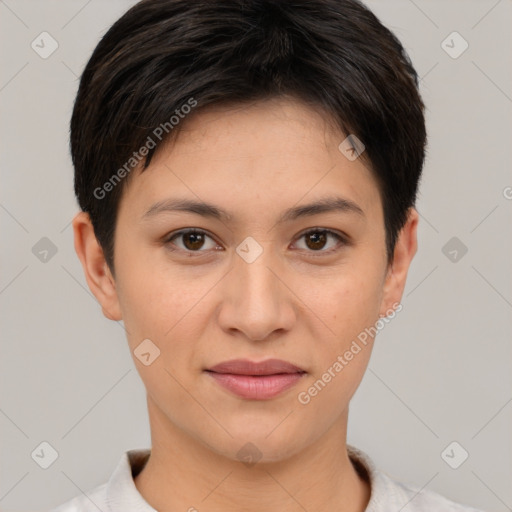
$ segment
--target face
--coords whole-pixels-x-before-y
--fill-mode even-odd
[[[216,452],[236,460],[240,448],[250,442],[258,448],[264,463],[292,456],[321,439],[333,426],[345,423],[349,401],[359,385],[370,357],[373,341],[367,330],[399,304],[409,263],[416,249],[414,210],[398,242],[393,266],[387,265],[383,211],[376,180],[360,157],[351,161],[337,148],[346,136],[329,126],[321,113],[293,100],[279,99],[243,106],[205,110],[187,120],[177,139],[159,150],[145,172],[134,174],[123,193],[116,227],[113,286],[90,284],[109,318],[123,318],[134,363],[145,385],[150,403],[150,419],[180,430]],[[237,359],[257,363],[272,359],[292,365],[233,366],[210,372],[216,365]],[[186,201],[205,203],[215,208],[190,208]],[[145,365],[135,354],[148,351]],[[85,249],[80,257],[85,266]]]

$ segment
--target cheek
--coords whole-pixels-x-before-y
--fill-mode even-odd
[[[357,389],[365,373],[371,354],[373,342],[369,328],[374,325],[378,318],[381,293],[381,286],[378,272],[362,274],[358,271],[339,273],[337,279],[330,280],[329,285],[322,288],[309,289],[309,297],[313,302],[308,304],[322,319],[320,334],[316,337],[315,370],[301,388],[297,397],[297,401],[307,414],[324,426],[331,424],[346,407]]]
[[[220,277],[213,272],[207,275],[192,277],[189,270],[173,271],[170,266],[146,265],[136,262],[133,254],[119,268],[118,277],[120,285],[118,289],[118,293],[131,352],[145,339],[151,339],[160,350],[159,362],[163,363],[170,371],[182,374],[185,368],[192,368],[197,362],[197,344],[193,342],[200,339],[206,323],[213,314],[211,296],[207,292],[215,286]]]
[[[347,265],[323,279],[308,278],[306,282],[302,283],[300,297],[304,298],[304,302],[318,318],[322,320],[325,327],[325,340],[335,338],[333,346],[339,349],[349,340],[370,325],[373,325],[378,318],[383,290],[379,266],[375,263],[369,266],[357,265]]]
[[[135,242],[125,239],[119,245],[119,254],[123,254],[123,258],[116,265],[117,291],[125,325],[130,333],[149,337],[150,334],[160,339],[168,330],[172,328],[174,319],[184,310],[194,295],[192,288],[186,284],[182,273],[169,273],[169,266],[165,267],[151,259],[151,253],[138,248]]]
[[[189,286],[185,286],[184,278],[178,275],[168,276],[166,272],[154,267],[140,272],[129,271],[130,267],[128,263],[119,269],[119,280],[122,284],[118,290],[129,347],[134,363],[147,391],[157,403],[171,403],[178,408],[191,408],[190,398],[180,385],[198,365],[198,354],[193,341],[200,338],[201,323],[200,318],[205,315],[206,300],[201,300],[207,290],[206,283],[192,283],[187,280]],[[142,354],[149,352],[149,365],[144,362]]]

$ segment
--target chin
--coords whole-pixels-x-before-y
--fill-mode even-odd
[[[266,424],[260,428],[253,424],[250,429],[246,425],[239,425],[239,429],[227,428],[233,437],[225,436],[221,438],[205,440],[208,447],[213,451],[226,458],[244,463],[249,467],[255,464],[274,463],[283,461],[293,456],[302,450],[307,445],[307,441],[304,437],[304,431],[297,432],[288,425],[280,431],[278,426],[281,419],[274,423],[272,428],[268,428]]]

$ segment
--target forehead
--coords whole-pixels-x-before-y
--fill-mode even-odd
[[[230,204],[233,209],[242,208],[252,205],[252,216],[272,210],[277,213],[279,206],[309,202],[328,193],[332,197],[334,193],[359,204],[364,211],[380,201],[377,184],[366,163],[361,158],[351,161],[338,147],[346,137],[322,111],[290,98],[266,100],[249,104],[213,107],[197,111],[194,115],[184,119],[178,135],[161,146],[146,171],[135,170],[122,202],[128,202],[139,213],[149,205],[175,196],[196,200],[206,199],[217,204]]]

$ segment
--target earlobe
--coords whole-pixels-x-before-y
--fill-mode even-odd
[[[400,303],[406,283],[407,274],[412,260],[417,250],[417,228],[419,216],[415,208],[410,208],[406,222],[399,234],[394,250],[393,259],[388,268],[385,280],[383,298],[381,304],[380,316],[386,316]]]
[[[96,238],[92,224],[89,215],[85,212],[79,212],[73,220],[74,242],[75,250],[81,262],[84,272],[86,280],[91,291],[99,302],[105,317],[117,321],[122,319],[122,315],[119,303],[115,281],[106,262],[103,251]]]

